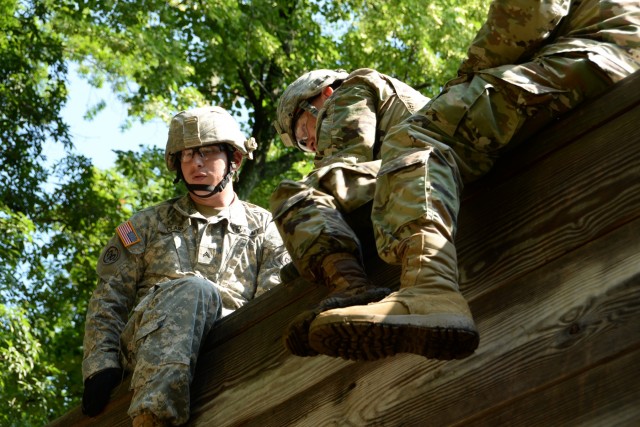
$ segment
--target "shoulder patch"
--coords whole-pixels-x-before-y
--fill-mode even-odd
[[[104,252],[102,262],[106,265],[112,264],[117,261],[120,257],[120,250],[115,246],[111,246]]]
[[[115,229],[122,243],[126,248],[141,241],[140,237],[138,235],[133,227],[131,220],[121,224]]]

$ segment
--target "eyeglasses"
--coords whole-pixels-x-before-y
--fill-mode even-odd
[[[183,164],[191,161],[196,153],[199,154],[202,160],[205,161],[211,158],[216,154],[223,152],[224,150],[223,146],[218,144],[219,145],[213,145],[191,149],[182,150],[180,153],[180,160]]]

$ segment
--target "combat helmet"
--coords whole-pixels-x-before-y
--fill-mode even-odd
[[[257,145],[254,138],[246,138],[241,131],[237,122],[225,109],[215,106],[207,106],[180,112],[172,118],[170,125],[165,153],[165,160],[169,171],[176,171],[175,154],[185,149],[195,148],[208,145],[219,144],[227,144],[240,151],[246,158],[253,159],[252,152],[256,149]]]
[[[287,88],[279,100],[277,108],[277,119],[273,123],[285,146],[290,147],[296,146],[305,151],[305,147],[302,147],[297,144],[293,127],[297,118],[302,111],[307,111],[316,116],[318,112],[308,101],[321,93],[324,88],[331,85],[337,81],[346,79],[348,75],[347,71],[341,70],[318,69],[307,73],[301,76],[291,84]]]
[[[215,106],[206,106],[180,112],[173,117],[170,124],[165,152],[165,160],[168,170],[177,172],[176,183],[183,179],[182,173],[177,156],[184,149],[196,149],[204,146],[218,144],[225,144],[230,166],[233,150],[240,151],[245,158],[253,159],[252,153],[257,147],[255,139],[251,137],[247,139],[241,131],[237,122],[225,109]],[[210,191],[209,195],[199,197],[209,197],[222,190],[233,174],[234,169],[229,167],[223,181],[215,187],[189,184],[184,181],[189,191]]]

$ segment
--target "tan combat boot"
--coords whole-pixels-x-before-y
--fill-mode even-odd
[[[354,360],[373,360],[401,353],[412,353],[443,360],[464,358],[473,353],[479,342],[478,333],[467,302],[459,291],[457,283],[457,263],[455,247],[443,237],[437,234],[417,234],[405,240],[402,250],[403,262],[400,290],[375,303],[326,311],[318,315],[309,326],[309,345],[320,354]]]
[[[166,423],[158,418],[154,414],[147,412],[141,414],[134,417],[132,423],[133,427],[164,427],[170,424]]]
[[[331,293],[314,307],[299,314],[289,325],[283,336],[284,346],[293,354],[299,356],[314,356],[319,354],[309,346],[308,336],[309,326],[315,317],[323,311],[336,308],[369,303],[380,300],[390,293],[390,289],[375,287],[368,278],[361,263],[354,255],[347,253],[336,253],[325,257],[321,266],[323,284],[331,289]]]

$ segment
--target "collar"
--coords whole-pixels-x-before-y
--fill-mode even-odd
[[[175,201],[173,205],[176,210],[183,215],[192,218],[207,221],[210,223],[216,223],[225,220],[229,223],[237,226],[248,227],[246,210],[243,202],[234,193],[234,199],[230,205],[222,208],[218,214],[212,217],[207,220],[196,208],[195,204],[188,194]]]

